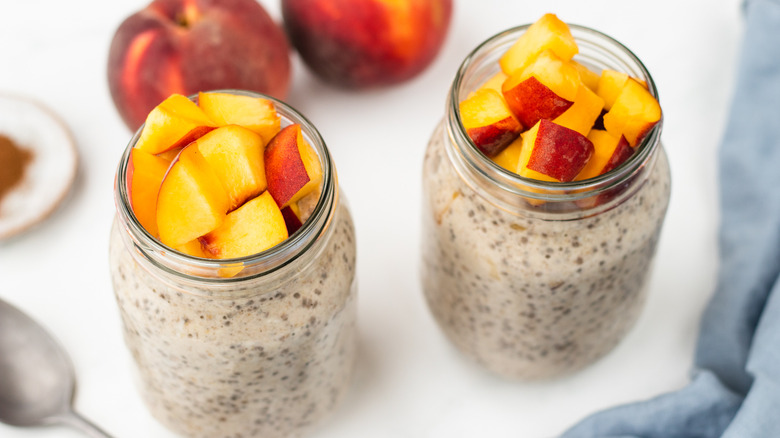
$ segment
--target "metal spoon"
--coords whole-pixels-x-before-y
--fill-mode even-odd
[[[19,310],[0,299],[0,421],[10,425],[26,427],[33,426],[68,425],[94,438],[112,438],[74,411],[72,405],[75,383],[74,373],[69,359],[56,341],[38,324]]]

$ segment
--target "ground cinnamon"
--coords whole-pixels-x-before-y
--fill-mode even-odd
[[[10,138],[0,134],[0,203],[6,194],[13,188],[22,181],[26,169],[32,158],[32,153],[21,148]]]

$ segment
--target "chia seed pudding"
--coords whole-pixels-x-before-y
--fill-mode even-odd
[[[301,436],[336,407],[348,389],[356,355],[356,292],[355,273],[356,249],[351,214],[337,187],[335,172],[320,137],[306,120],[297,120],[317,150],[324,168],[322,191],[303,227],[281,244],[255,256],[223,261],[194,258],[165,248],[142,229],[128,209],[126,192],[119,182],[117,189],[117,215],[110,237],[110,266],[114,290],[121,316],[125,341],[132,355],[140,381],[140,393],[153,416],[171,430],[188,437],[219,438]],[[116,181],[124,181],[122,164]]]
[[[422,285],[429,309],[445,335],[464,355],[495,374],[514,379],[542,379],[568,374],[591,364],[616,346],[636,321],[645,301],[649,274],[670,195],[670,173],[667,158],[660,143],[660,124],[649,133],[633,157],[616,169],[595,179],[572,183],[546,183],[522,178],[501,168],[479,152],[468,139],[457,117],[457,102],[486,78],[496,73],[486,68],[507,43],[516,40],[519,29],[496,36],[475,51],[464,63],[452,87],[446,119],[435,130],[424,158],[423,181]],[[639,60],[614,40],[589,29],[572,26],[583,56],[604,68],[629,65],[635,75],[645,78],[656,96],[654,84]]]

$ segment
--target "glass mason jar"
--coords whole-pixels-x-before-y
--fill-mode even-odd
[[[322,192],[307,222],[284,242],[264,252],[248,257],[226,260],[211,260],[189,256],[162,245],[142,227],[130,209],[127,184],[128,156],[139,137],[140,129],[130,142],[119,164],[115,185],[116,215],[110,238],[110,268],[114,290],[123,323],[124,337],[138,371],[142,397],[153,416],[173,431],[191,437],[295,437],[337,406],[349,385],[356,353],[356,298],[354,229],[349,209],[339,191],[335,169],[324,142],[314,125],[283,102],[273,101],[284,125],[300,122],[305,138],[319,154],[323,172]],[[232,89],[233,93],[256,95]]]
[[[460,121],[459,103],[499,70],[498,59],[529,26],[521,26],[498,34],[477,47],[463,62],[454,80],[447,101],[445,118],[433,133],[424,158],[423,183],[422,284],[428,306],[445,335],[465,355],[496,374],[513,379],[543,379],[573,372],[599,359],[617,345],[637,319],[645,299],[649,273],[670,196],[670,173],[667,157],[660,143],[661,122],[646,135],[631,158],[609,173],[586,180],[567,183],[552,183],[524,178],[504,169],[478,151],[467,135]],[[596,70],[615,69],[646,81],[651,94],[657,98],[657,91],[650,74],[634,54],[617,41],[597,31],[574,25],[570,27],[581,51],[574,59]]]

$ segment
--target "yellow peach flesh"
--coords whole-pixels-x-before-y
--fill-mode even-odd
[[[267,191],[263,194],[248,201],[244,205],[228,214],[221,226],[206,234],[199,239],[205,251],[215,258],[222,259],[244,257],[264,251],[284,241],[288,236],[285,220],[275,201]]]
[[[167,150],[184,146],[212,129],[216,126],[195,103],[182,95],[174,94],[155,107],[148,115],[138,141],[136,147],[151,154],[158,154]]]
[[[660,121],[662,113],[658,102],[647,89],[634,79],[629,78],[613,105],[611,110],[604,116],[604,126],[608,132],[617,137],[624,136],[632,147],[636,146],[639,142],[654,125]]]
[[[459,108],[463,124],[466,130],[477,127],[490,125],[510,117],[514,118],[506,104],[501,94],[491,88],[480,89],[475,92],[467,99],[460,103]]]
[[[576,68],[580,75],[583,84],[595,92],[597,90],[600,77],[600,75],[584,65],[574,60],[571,60],[570,63]]]
[[[492,88],[481,88],[475,92],[468,98],[459,104],[459,108],[464,128],[474,144],[484,153],[489,156],[493,156],[499,152],[518,136],[523,127],[509,109],[502,95]]]
[[[193,240],[175,248],[177,250],[181,252],[195,257],[206,258],[211,258],[211,255],[206,252],[197,238]]]
[[[197,140],[197,146],[201,154],[227,190],[230,200],[230,210],[237,208],[247,200],[256,196],[265,191],[267,184],[263,159],[263,140],[257,133],[237,125],[228,125],[214,130]]]
[[[601,113],[605,101],[595,93],[587,86],[581,85],[571,107],[562,114],[553,120],[557,124],[571,129],[578,132],[583,135],[587,135],[596,120]]]
[[[280,117],[277,113],[273,102],[267,99],[257,97],[211,92],[200,92],[198,99],[199,105],[205,114],[219,126],[232,125],[240,125],[256,133],[262,137],[264,146],[280,129]]]
[[[520,137],[516,139],[502,151],[493,158],[493,161],[497,164],[510,172],[517,173],[520,154],[522,147],[523,139]]]
[[[605,101],[604,110],[610,110],[616,98],[617,98],[629,77],[626,73],[614,71],[615,70],[603,70],[599,79],[596,93]]]
[[[492,89],[496,91],[500,94],[502,93],[502,86],[504,82],[509,76],[501,70],[489,79],[479,88],[480,90],[485,89]]]
[[[564,99],[571,101],[575,99],[580,86],[582,82],[576,68],[561,58],[551,51],[546,50],[539,53],[525,69],[518,75],[513,75],[505,84],[503,89],[507,91],[512,85],[523,81],[533,76],[557,95]]]
[[[131,207],[140,224],[153,236],[157,237],[158,231],[156,220],[156,205],[159,190],[170,163],[163,159],[133,147],[130,153],[128,174],[130,182],[128,187]]]
[[[171,165],[161,185],[157,201],[157,223],[161,242],[166,245],[175,248],[185,244],[211,231],[221,225],[230,206],[230,201],[227,192],[218,178],[199,152],[196,144],[193,143],[183,149]]]
[[[588,135],[588,139],[594,144],[594,152],[587,164],[574,180],[582,180],[594,177],[600,175],[605,166],[614,152],[619,142],[620,138],[615,137],[606,131],[593,129]]]
[[[172,149],[156,154],[155,156],[160,158],[164,160],[170,165],[171,162],[178,156],[181,151],[181,146],[180,148],[176,148]]]
[[[535,55],[545,50],[551,50],[559,57],[567,61],[578,53],[578,48],[567,24],[563,22],[554,15],[548,13],[532,24],[504,54],[499,61],[501,68],[506,74],[511,75],[524,69]]]
[[[322,177],[322,170],[318,155],[314,151],[312,147],[306,141],[303,136],[299,133],[297,141],[298,150],[310,181],[291,198],[290,202],[296,202],[316,189],[320,184]]]

